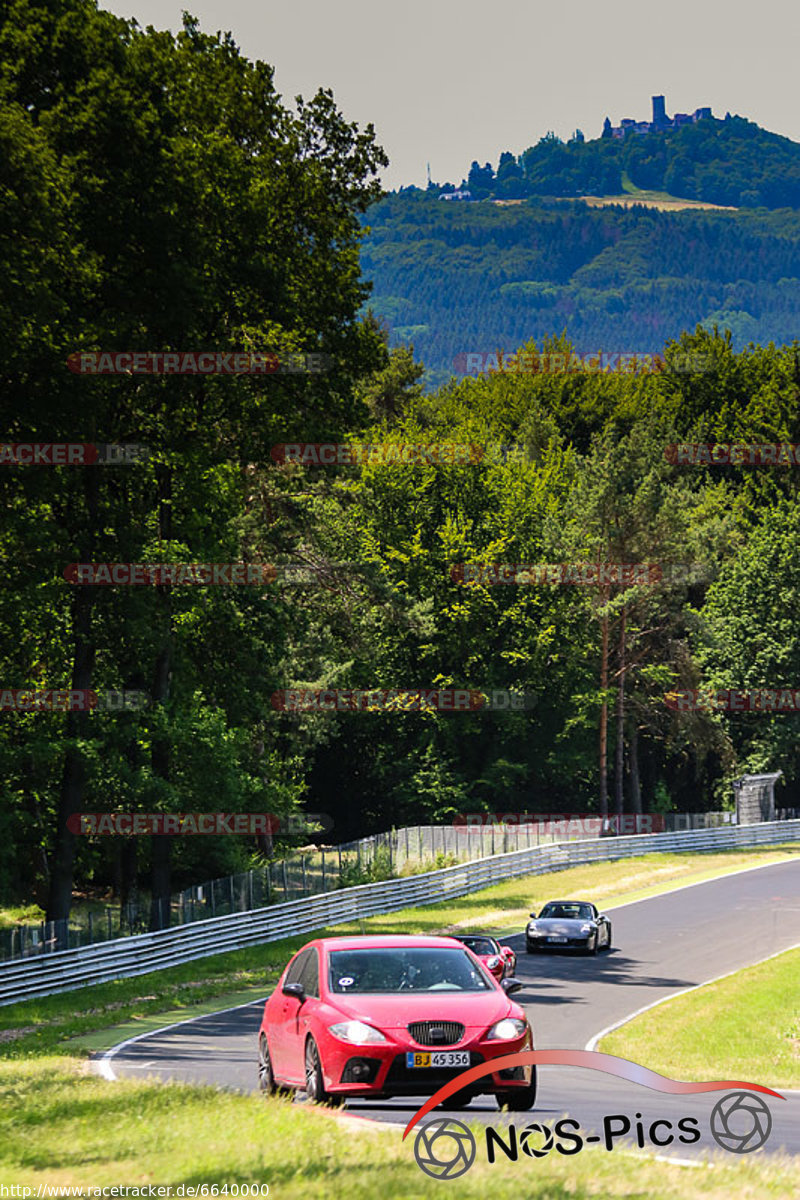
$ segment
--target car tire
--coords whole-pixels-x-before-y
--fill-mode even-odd
[[[513,1112],[528,1111],[534,1107],[537,1091],[537,1076],[536,1069],[534,1066],[528,1087],[495,1092],[495,1098],[499,1109],[505,1108]]]
[[[323,1072],[320,1054],[313,1037],[309,1037],[306,1043],[305,1052],[305,1091],[310,1101],[319,1104],[336,1103],[335,1099],[325,1089]]]
[[[456,1093],[443,1102],[441,1108],[450,1108],[455,1110],[459,1110],[467,1108],[474,1097],[472,1093],[462,1091]]]
[[[262,1032],[259,1038],[258,1067],[259,1089],[264,1096],[274,1096],[279,1090],[275,1078],[267,1041],[265,1034]]]
[[[604,948],[606,951],[610,951],[612,947],[612,927],[610,922],[607,927],[607,940]]]
[[[526,941],[526,951],[528,954],[532,954],[536,952],[536,946]]]

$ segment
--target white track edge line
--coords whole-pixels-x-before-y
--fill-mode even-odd
[[[681,990],[647,1004],[608,1026],[592,1037],[583,1049],[594,1052],[599,1041],[604,1037],[648,1011],[660,1005],[742,972],[743,971],[762,964],[794,950],[800,949],[800,943],[796,943],[754,962],[727,972]]]
[[[97,1074],[111,1082],[117,1082],[118,1078],[111,1067],[111,1060],[127,1046],[144,1039],[180,1026],[202,1020],[223,1013],[234,1011],[254,1005],[266,1003],[266,996],[251,1001],[191,1017],[162,1026],[155,1029],[148,1030],[124,1040],[105,1051],[99,1059],[95,1058],[90,1060],[91,1067]]]

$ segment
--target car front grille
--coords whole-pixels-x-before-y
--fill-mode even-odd
[[[409,1034],[418,1044],[426,1046],[441,1046],[457,1044],[464,1037],[465,1026],[459,1022],[449,1021],[418,1021],[410,1023],[407,1027]]]

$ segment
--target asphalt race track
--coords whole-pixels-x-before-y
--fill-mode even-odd
[[[658,1000],[756,962],[800,943],[800,863],[782,863],[739,873],[612,909],[613,949],[591,958],[552,953],[526,955],[522,933],[502,938],[518,952],[517,975],[527,986],[513,998],[525,1007],[533,1025],[536,1049],[584,1049],[594,1036],[635,1011]],[[603,1143],[604,1117],[627,1117],[630,1123],[629,1145],[635,1145],[636,1120],[642,1118],[646,1150],[685,1159],[723,1154],[709,1132],[710,1113],[726,1091],[674,1097],[588,1069],[540,1067],[537,1104],[530,1114],[500,1114],[493,1097],[477,1097],[466,1110],[452,1111],[454,1119],[485,1121],[499,1127],[511,1120],[520,1130],[532,1121],[551,1125],[565,1114],[579,1123],[581,1133]],[[251,1091],[257,1089],[256,1048],[262,1001],[148,1034],[109,1053],[99,1065],[104,1074],[161,1077]],[[800,1092],[787,1092],[785,1101],[766,1096],[773,1129],[762,1153],[783,1151],[800,1155]],[[425,1098],[380,1102],[351,1100],[344,1110],[353,1115],[405,1125]],[[673,1130],[682,1117],[695,1117],[702,1137],[693,1144],[654,1145],[647,1136],[653,1120],[672,1120]],[[745,1076],[745,1081],[771,1086],[770,1079]],[[664,1140],[670,1132],[662,1125],[653,1135]],[[708,1079],[720,1078],[721,1072],[710,1070]],[[613,1148],[626,1144],[622,1137],[612,1142]],[[622,1129],[620,1119],[610,1129]]]

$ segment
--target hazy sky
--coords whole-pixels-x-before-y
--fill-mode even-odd
[[[277,89],[289,104],[297,93],[309,98],[319,86],[331,87],[346,118],[361,125],[371,122],[392,163],[383,176],[386,187],[424,183],[428,161],[434,181],[459,183],[474,158],[495,165],[502,149],[520,153],[551,129],[566,139],[579,126],[588,138],[599,136],[605,114],[617,125],[622,117],[649,120],[652,94],[664,93],[668,114],[710,104],[716,117],[735,112],[800,142],[799,89],[800,3],[790,0],[665,0],[657,5],[639,0],[426,0],[185,0],[106,0],[101,6],[159,28],[179,29],[184,6],[198,18],[204,31],[230,30],[244,54],[273,64]]]

